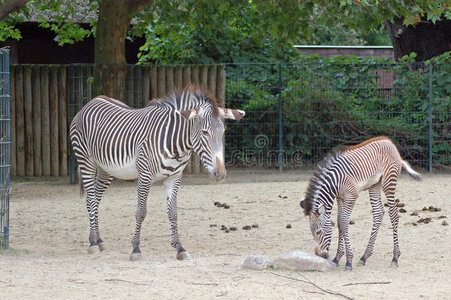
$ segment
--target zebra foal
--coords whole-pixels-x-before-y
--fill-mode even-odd
[[[305,196],[300,203],[305,215],[309,217],[310,228],[314,239],[318,244],[315,249],[315,254],[327,258],[331,241],[332,229],[330,217],[333,204],[336,198],[338,206],[338,215],[337,219],[339,233],[337,253],[333,261],[338,265],[340,259],[344,254],[344,247],[346,251],[346,270],[352,270],[352,263],[353,255],[348,233],[348,226],[353,206],[360,192],[368,189],[373,213],[373,225],[368,245],[358,264],[364,265],[373,252],[374,245],[384,212],[381,196],[381,190],[385,194],[389,208],[389,214],[393,229],[394,248],[393,253],[392,266],[397,267],[400,254],[397,231],[399,218],[394,196],[400,171],[404,167],[411,177],[417,180],[421,180],[421,175],[413,170],[407,162],[402,159],[396,147],[388,137],[381,136],[367,140],[357,145],[351,146],[339,146],[333,149],[329,155],[318,165],[314,175],[310,180]]]
[[[77,160],[81,176],[81,183],[87,192],[86,204],[90,220],[89,253],[95,253],[105,248],[99,232],[98,219],[98,206],[104,192],[114,178],[125,179],[138,179],[138,201],[136,215],[136,228],[132,243],[133,249],[130,260],[138,260],[142,258],[139,246],[141,226],[147,213],[147,199],[150,186],[155,182],[163,180],[167,195],[167,210],[171,231],[171,245],[177,250],[177,259],[186,259],[191,257],[183,247],[179,237],[177,223],[177,193],[182,177],[182,173],[190,158],[193,150],[198,154],[202,163],[208,171],[211,180],[218,181],[226,176],[223,152],[224,151],[223,138],[225,129],[221,119],[227,118],[238,120],[245,115],[245,111],[220,108],[213,97],[196,87],[190,87],[181,91],[177,91],[162,99],[153,100],[143,109],[134,109],[117,100],[104,96],[95,97],[79,111],[71,123],[70,130],[71,143]]]

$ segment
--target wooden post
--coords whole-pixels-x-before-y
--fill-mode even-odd
[[[160,97],[164,97],[166,94],[166,88],[165,71],[165,67],[163,66],[159,66],[157,72],[158,72],[157,77],[157,83],[158,87],[157,88],[157,96]]]
[[[59,159],[60,175],[64,176],[68,175],[68,138],[67,134],[68,118],[67,104],[66,75],[66,66],[59,66],[58,71],[58,124],[59,132],[58,130],[59,148]]]
[[[34,176],[42,176],[42,168],[41,145],[41,90],[40,71],[40,67],[37,65],[32,65],[32,85],[33,105],[32,103],[33,111],[33,130],[34,152]]]
[[[150,100],[154,99],[158,97],[158,71],[156,66],[152,66],[151,70],[151,74],[150,91]]]
[[[48,66],[42,66],[41,69],[41,122],[42,152],[42,172],[43,176],[50,176],[51,174],[50,160],[51,156],[50,151],[50,125],[49,120],[50,114],[49,107],[49,70]]]
[[[204,66],[206,65],[200,67],[199,76],[200,86],[203,88],[208,90],[208,66]]]
[[[219,65],[221,66],[218,66],[217,76],[216,85],[216,92],[218,103],[220,107],[225,107],[225,89],[226,77],[225,66],[223,65]]]
[[[24,75],[23,80],[24,98],[25,120],[24,118],[25,132],[25,176],[34,176],[34,160],[33,151],[34,147],[33,138],[33,128],[32,93],[32,71],[30,65],[24,65],[23,67]]]
[[[216,65],[212,65],[208,67],[208,79],[207,77],[208,85],[208,90],[211,94],[213,96],[217,99],[216,90],[217,70],[217,69]]]
[[[15,176],[17,175],[16,146],[16,101],[15,84],[16,86],[15,77],[15,66],[10,66],[10,101],[10,131],[11,143],[10,154],[11,154],[10,158],[11,162],[10,175]]]
[[[15,105],[16,113],[16,152],[17,174],[19,176],[25,176],[25,130],[24,109],[23,86],[23,70],[21,66],[17,65],[15,67],[15,85],[16,107]]]
[[[140,65],[135,65],[133,66],[134,72],[134,84],[133,88],[134,92],[135,102],[133,107],[138,108],[142,108],[143,106],[143,76],[142,71],[143,67]]]
[[[166,69],[166,91],[165,95],[172,93],[174,90],[174,68],[171,66],[167,66]]]
[[[174,88],[177,89],[182,89],[183,87],[183,83],[182,68],[180,67],[175,67],[174,76]]]
[[[199,67],[197,66],[192,66],[191,73],[191,81],[193,85],[195,85],[200,86],[199,73]]]
[[[143,67],[142,73],[143,85],[142,92],[143,90],[142,101],[142,107],[144,107],[149,103],[150,99],[150,69],[147,67]]]
[[[134,81],[135,77],[134,70],[133,66],[129,66],[127,67],[126,84],[126,99],[117,99],[121,101],[132,107],[135,107],[136,103],[135,104],[134,89]]]
[[[51,167],[51,176],[59,176],[59,145],[58,140],[59,132],[58,123],[58,89],[57,66],[51,66],[49,76],[49,100],[50,128],[50,155],[51,159],[50,163]]]

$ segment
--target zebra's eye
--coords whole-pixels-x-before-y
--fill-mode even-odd
[[[205,136],[209,136],[209,131],[205,130],[201,130],[202,135]]]
[[[321,234],[322,230],[321,229],[317,229],[316,231],[316,235],[317,235]]]

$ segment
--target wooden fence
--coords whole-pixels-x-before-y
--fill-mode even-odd
[[[71,119],[82,106],[95,95],[91,94],[91,85],[93,73],[93,65],[12,65],[10,69],[11,73],[11,176],[63,176],[68,175],[70,166],[69,159],[70,147],[68,137],[68,130]],[[220,106],[224,106],[225,100],[225,67],[221,65],[213,65],[189,66],[159,66],[155,67],[137,66],[129,66],[126,84],[126,98],[124,102],[133,107],[138,108],[145,106],[150,99],[164,96],[175,88],[180,88],[192,84],[198,85],[209,90],[217,99]],[[192,160],[186,167],[186,173],[201,173],[203,169],[197,155],[193,155]]]

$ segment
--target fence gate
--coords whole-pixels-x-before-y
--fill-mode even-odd
[[[9,240],[9,203],[10,181],[10,146],[11,142],[10,131],[10,99],[9,56],[9,51],[5,49],[0,49],[0,249],[7,248]]]

